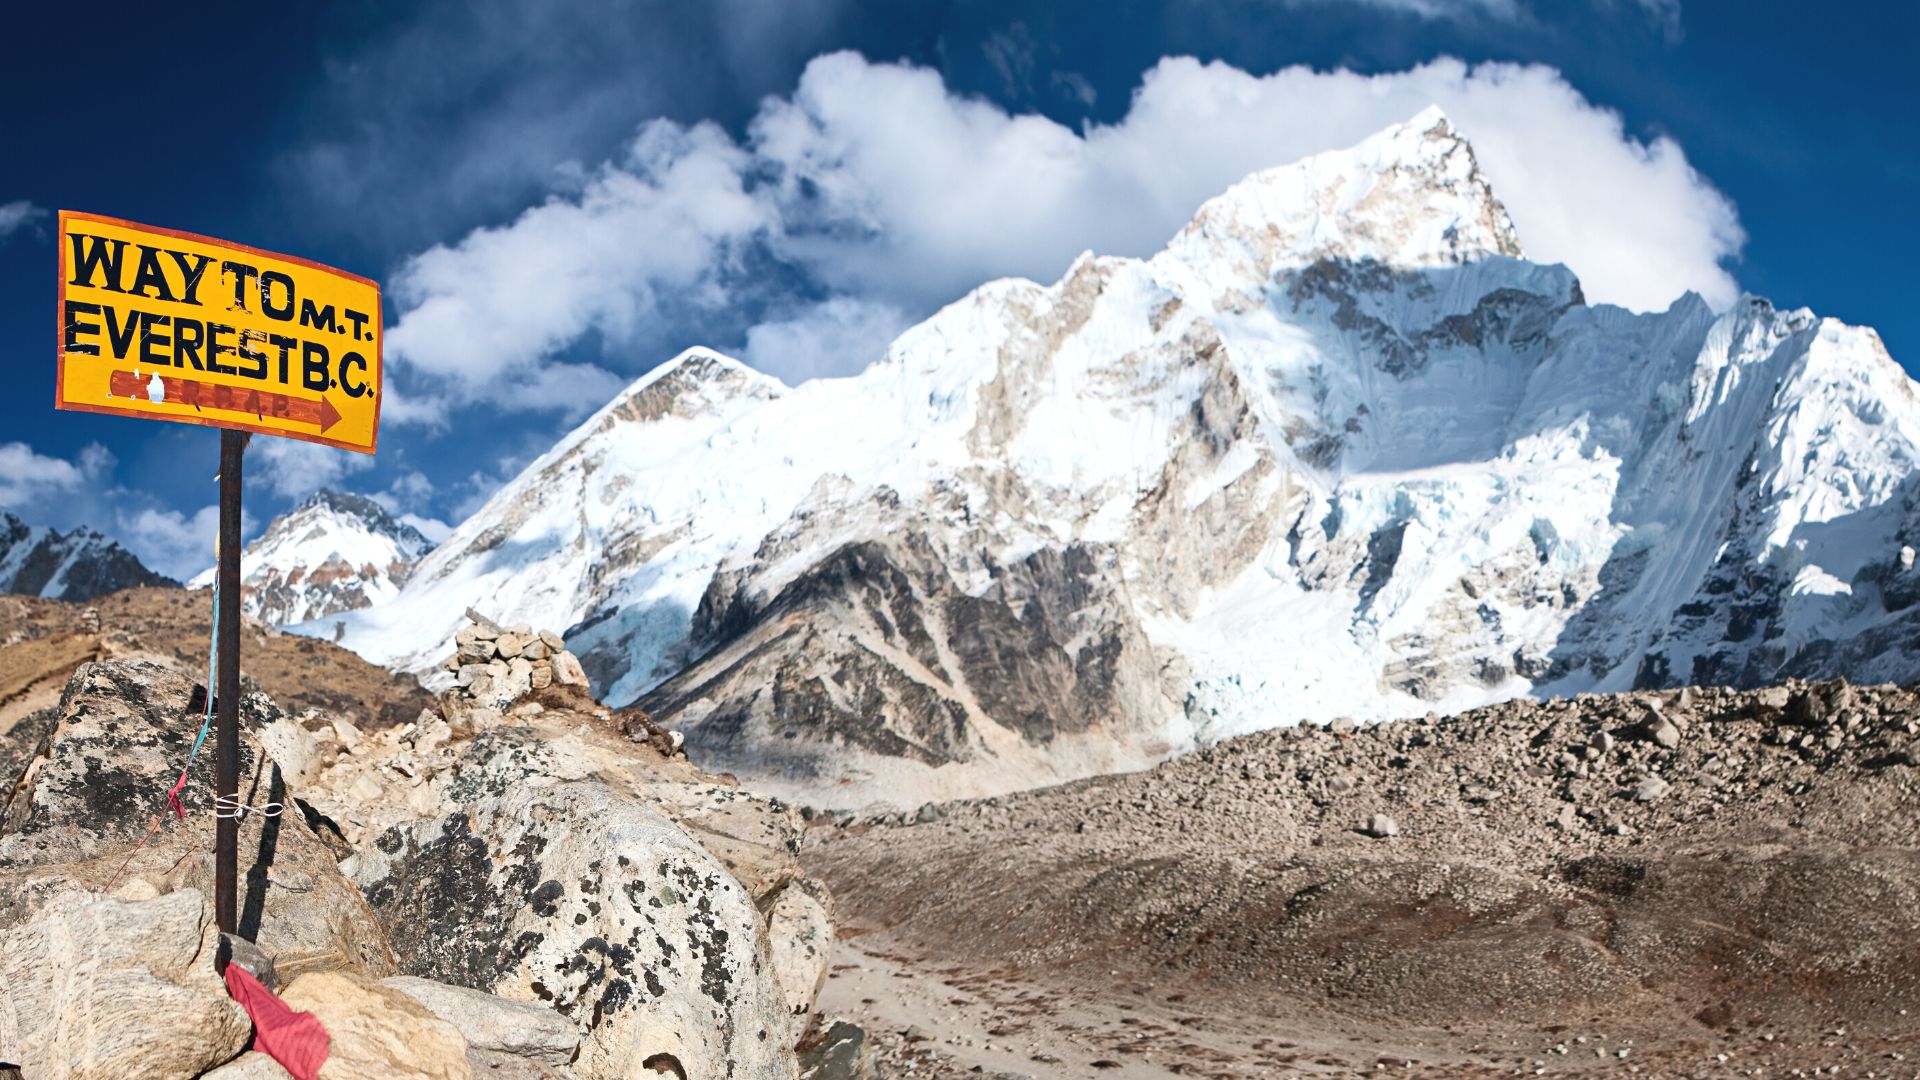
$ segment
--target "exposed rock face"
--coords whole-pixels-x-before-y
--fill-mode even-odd
[[[845,777],[909,776],[908,790],[939,797],[978,789],[1037,786],[1059,776],[1134,768],[1173,749],[1149,718],[1174,707],[1163,696],[1154,652],[1125,601],[1113,550],[1086,546],[1041,551],[1000,571],[982,596],[964,592],[948,568],[958,553],[935,550],[936,533],[918,530],[886,539],[845,544],[769,596],[756,595],[746,573],[716,576],[694,618],[694,646],[703,658],[643,697],[641,708],[687,728],[690,751],[704,760],[776,768],[775,789],[813,790]],[[812,528],[764,544],[758,564],[779,562],[824,541]],[[1022,752],[1022,748],[1046,748],[1044,758]]]
[[[321,489],[272,522],[261,536],[246,546],[242,554],[243,612],[269,624],[284,625],[318,619],[390,600],[407,579],[416,561],[433,547],[430,541],[412,526],[398,520],[371,498]],[[189,583],[195,588],[211,587],[214,571],[210,569]]]
[[[92,530],[83,527],[64,534],[56,530],[30,526],[12,514],[0,510],[0,593],[16,593],[80,602],[117,590],[147,586],[176,586],[180,583],[144,567],[139,559],[116,542]]]
[[[565,627],[599,694],[684,732],[697,759],[824,806],[990,793],[1146,763],[1173,751],[1294,719],[1408,717],[1533,695],[1709,683],[1760,685],[1790,673],[1919,678],[1920,398],[1872,332],[1747,300],[1720,316],[1694,295],[1657,314],[1590,305],[1566,268],[1531,264],[1469,145],[1434,112],[1351,148],[1251,176],[1208,204],[1150,260],[1084,257],[1053,284],[994,281],[906,333],[863,375],[790,387],[699,349],[651,372],[510,483],[430,557],[393,603],[348,617],[345,641],[368,656],[423,672],[443,662],[465,606],[484,600],[499,619]]]
[[[116,1080],[136,1076],[167,1080],[186,1080],[236,1056],[246,1045],[252,1029],[244,1011],[229,997],[213,966],[218,933],[211,908],[196,891],[180,891],[134,903],[102,898],[73,889],[49,898],[37,916],[0,934],[0,1061],[17,1064],[26,1077],[63,1077],[72,1080]]]

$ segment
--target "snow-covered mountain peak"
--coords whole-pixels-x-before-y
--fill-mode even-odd
[[[344,641],[377,661],[420,670],[442,661],[465,610],[565,631],[604,701],[640,706],[687,732],[688,746],[714,764],[835,803],[971,795],[1130,767],[1196,742],[1295,720],[1416,715],[1513,697],[1692,683],[1757,683],[1803,673],[1910,679],[1920,672],[1920,408],[1912,385],[1871,332],[1749,298],[1721,315],[1690,294],[1659,314],[1588,304],[1569,269],[1525,262],[1507,215],[1452,124],[1431,111],[1351,148],[1256,174],[1210,202],[1152,259],[1083,255],[1052,285],[1012,278],[986,283],[906,332],[863,374],[788,387],[723,356],[695,349],[644,376],[507,484],[421,564],[394,603],[344,617]]]
[[[416,560],[433,546],[417,529],[397,519],[371,498],[344,492],[321,489],[272,522],[262,536],[246,546],[242,555],[243,611],[268,623],[285,624],[316,619],[390,600],[406,580]],[[195,589],[212,586],[215,571],[209,568],[190,583]]]
[[[622,422],[648,422],[668,417],[687,419],[713,410],[726,401],[763,400],[788,392],[789,388],[777,378],[759,371],[721,352],[694,346],[640,376],[560,442],[543,460],[550,460],[564,454],[581,441]]]
[[[1331,151],[1251,175],[1204,204],[1169,246],[1167,255],[1193,265],[1233,264],[1236,277],[1262,279],[1274,272],[1326,259],[1410,268],[1458,264],[1491,256],[1524,257],[1518,235],[1468,143],[1439,109],[1430,108],[1407,122],[1387,129],[1348,149]]]

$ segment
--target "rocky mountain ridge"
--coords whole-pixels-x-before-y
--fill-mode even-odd
[[[11,513],[0,511],[0,592],[83,602],[109,592],[138,587],[179,585],[175,581],[147,568],[138,558],[115,541],[89,528],[77,528],[65,534],[50,528],[30,526]]]
[[[696,349],[648,374],[532,464],[426,558],[392,602],[341,617],[344,643],[381,663],[423,672],[442,662],[469,603],[508,621],[565,626],[597,691],[685,732],[691,754],[772,790],[843,805],[985,794],[1144,765],[1177,751],[1281,723],[1446,713],[1513,697],[1840,674],[1867,681],[1920,677],[1912,631],[1920,416],[1911,382],[1871,332],[1749,298],[1722,314],[1690,294],[1660,314],[1589,305],[1566,267],[1532,264],[1467,140],[1433,110],[1354,147],[1256,174],[1206,205],[1150,260],[1083,256],[1051,287],[1013,279],[986,284],[903,335],[862,375],[789,387],[722,356]]]

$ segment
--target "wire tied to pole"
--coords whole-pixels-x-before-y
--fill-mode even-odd
[[[281,816],[285,804],[278,802],[271,802],[255,805],[249,805],[243,802],[237,794],[216,796],[214,814],[215,818],[240,818],[250,812],[269,818]]]

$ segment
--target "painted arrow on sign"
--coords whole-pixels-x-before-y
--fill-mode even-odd
[[[324,395],[314,398],[259,390],[227,384],[116,369],[111,373],[109,388],[114,397],[140,398],[152,403],[178,403],[198,409],[212,409],[315,425],[323,434],[341,419],[341,414]]]

